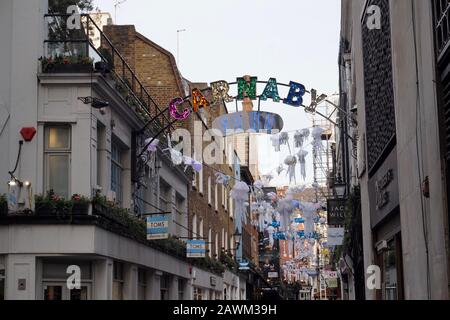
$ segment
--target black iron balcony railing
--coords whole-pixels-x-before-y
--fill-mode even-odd
[[[158,132],[170,124],[170,115],[160,112],[166,108],[160,108],[155,102],[136,74],[124,58],[113,45],[90,15],[81,13],[79,27],[68,24],[73,22],[70,15],[62,14],[46,14],[45,19],[47,30],[47,36],[44,42],[45,58],[64,58],[83,57],[90,58],[97,67],[101,61],[106,68],[110,72],[108,76],[115,82],[115,88],[122,96],[131,108],[138,113],[144,122],[147,122],[155,116],[161,114],[154,121],[150,130]]]

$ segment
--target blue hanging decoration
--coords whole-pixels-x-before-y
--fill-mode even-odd
[[[280,222],[276,221],[274,221],[273,220],[272,225],[274,228],[279,228],[281,226]]]
[[[277,80],[275,78],[271,78],[268,82],[266,87],[263,93],[260,98],[262,101],[266,101],[270,98],[275,102],[280,102],[281,100],[279,93],[278,88]]]

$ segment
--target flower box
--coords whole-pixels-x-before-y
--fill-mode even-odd
[[[73,204],[72,209],[72,215],[77,216],[81,216],[88,215],[89,211],[89,205],[87,204]]]
[[[53,64],[49,63],[43,71],[45,73],[89,73],[93,71],[93,67],[92,64],[84,64],[80,63],[72,64]]]
[[[51,216],[56,215],[56,210],[55,206],[50,204],[44,203],[40,204],[36,204],[35,209],[35,214],[38,216]]]

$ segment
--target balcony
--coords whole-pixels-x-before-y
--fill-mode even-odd
[[[166,108],[161,109],[154,101],[145,87],[137,77],[134,71],[91,17],[87,14],[80,15],[80,28],[70,25],[71,20],[70,15],[58,14],[48,14],[44,16],[46,27],[46,39],[44,43],[44,55],[41,59],[41,73],[75,73],[84,74],[89,73],[96,76],[104,77],[106,81],[123,99],[128,106],[146,123],[153,120],[150,130],[154,133],[159,132],[168,127],[172,129],[169,114],[161,111]]]

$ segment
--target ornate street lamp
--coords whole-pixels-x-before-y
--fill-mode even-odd
[[[335,196],[338,198],[343,198],[346,196],[346,192],[347,186],[345,182],[343,182],[341,177],[340,174],[339,174],[333,187]]]

